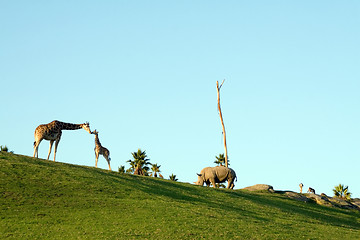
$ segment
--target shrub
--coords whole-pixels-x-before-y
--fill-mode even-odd
[[[118,167],[118,172],[121,173],[125,173],[125,166],[122,165]]]
[[[6,145],[4,146],[1,145],[0,148],[0,150],[4,152],[8,152],[9,149],[8,148]]]
[[[175,177],[177,176],[173,174],[169,176],[169,179],[173,181],[177,181],[179,180]]]

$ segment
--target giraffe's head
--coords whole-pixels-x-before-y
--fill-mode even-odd
[[[91,133],[89,122],[88,122],[81,124],[81,127],[89,133],[91,134],[92,132]]]
[[[92,133],[91,131],[91,133],[96,135],[97,136],[99,132],[95,129]]]

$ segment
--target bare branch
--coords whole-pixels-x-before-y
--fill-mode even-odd
[[[219,90],[222,86],[225,80],[226,79],[224,79],[221,84],[219,88]]]
[[[226,137],[225,127],[222,115],[220,103],[220,89],[223,84],[225,80],[226,79],[224,79],[219,88],[219,84],[218,80],[216,83],[217,87],[217,94],[218,106],[218,110],[222,127],[222,132],[224,141],[225,157],[225,166],[228,167],[228,156],[227,152]]]

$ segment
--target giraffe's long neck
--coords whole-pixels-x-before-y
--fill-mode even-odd
[[[101,146],[101,143],[100,143],[98,135],[95,135],[95,142],[96,146]]]
[[[82,125],[80,124],[65,123],[63,122],[57,121],[58,126],[62,129],[60,130],[74,130],[81,129],[82,127]]]

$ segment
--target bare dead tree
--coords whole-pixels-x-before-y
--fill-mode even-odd
[[[226,135],[224,123],[221,110],[220,103],[220,90],[225,80],[226,79],[224,79],[219,87],[219,81],[216,82],[217,90],[217,91],[218,109],[220,117],[220,119],[222,126],[223,136],[224,140],[225,158],[225,166],[228,167],[228,157],[227,150],[226,139]]]

